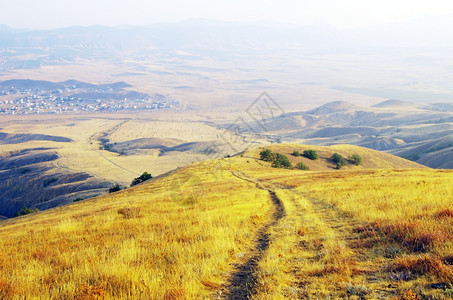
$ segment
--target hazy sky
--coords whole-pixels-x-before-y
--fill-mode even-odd
[[[190,18],[205,18],[243,22],[265,20],[273,20],[301,24],[323,23],[343,27],[351,27],[405,21],[425,15],[453,14],[453,0],[296,0],[230,0],[226,1],[206,0],[162,0],[158,1],[150,0],[0,0],[0,23],[13,27],[36,29],[54,28],[75,25],[145,25],[160,22],[171,22],[180,21]]]

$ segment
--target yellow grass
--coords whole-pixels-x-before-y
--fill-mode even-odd
[[[171,299],[214,298],[228,293],[230,281],[241,265],[256,251],[256,239],[266,227],[269,241],[258,261],[252,293],[253,299],[348,298],[390,298],[412,293],[440,299],[450,297],[453,279],[453,171],[416,168],[417,164],[353,146],[337,146],[333,148],[317,148],[325,159],[315,162],[322,171],[303,171],[271,168],[269,163],[256,159],[260,149],[249,150],[241,157],[199,163],[130,189],[95,199],[0,223],[0,298],[81,298],[95,295],[108,298],[138,298]],[[352,166],[344,170],[333,170],[327,159],[335,151],[345,156],[357,153],[365,158],[363,166]],[[283,206],[286,215],[275,221],[275,204],[271,200],[269,191],[274,191]],[[272,146],[273,151],[292,152],[294,145]],[[431,286],[443,283],[445,290]],[[383,162],[388,168],[376,168]],[[369,164],[378,166],[367,170]],[[413,169],[394,169],[403,166]]]
[[[230,263],[240,259],[235,255],[247,250],[254,238],[256,231],[268,217],[270,201],[268,193],[262,190],[254,190],[253,185],[225,173],[219,173],[219,182],[209,173],[207,167],[201,164],[183,170],[170,176],[158,179],[151,183],[111,195],[5,222],[0,226],[0,297],[15,298],[83,297],[89,294],[105,295],[109,298],[141,297],[148,298],[162,298],[166,295],[179,295],[191,298],[209,295],[227,281],[232,270]]]

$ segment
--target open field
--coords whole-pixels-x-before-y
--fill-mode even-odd
[[[194,164],[124,191],[4,222],[0,226],[0,295],[10,298],[33,297],[107,298],[144,297],[171,299],[253,297],[257,299],[338,298],[347,297],[368,299],[397,297],[410,294],[439,299],[452,297],[453,267],[452,228],[453,171],[426,169],[414,163],[366,149],[349,146],[338,146],[334,148],[319,148],[318,172],[271,168],[268,162],[260,161],[257,156],[259,149],[253,149],[240,156]],[[353,166],[340,170],[332,170],[330,161],[322,159],[336,152],[346,156],[358,152],[364,159],[362,166]],[[312,147],[297,145],[268,146],[276,153]]]

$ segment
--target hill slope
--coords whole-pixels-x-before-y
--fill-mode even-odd
[[[293,165],[302,162],[311,168],[309,170],[316,171],[326,171],[335,169],[336,165],[330,158],[334,153],[338,153],[346,158],[356,154],[363,158],[363,162],[361,166],[354,166],[350,165],[344,168],[349,169],[372,169],[395,168],[404,169],[423,168],[427,168],[427,167],[411,161],[392,155],[382,152],[361,147],[349,145],[318,146],[312,145],[286,144],[273,144],[268,146],[249,150],[243,155],[259,158],[259,152],[263,149],[269,149],[273,151],[287,155]],[[313,160],[303,157],[296,157],[291,154],[296,150],[301,154],[305,150],[315,150],[319,155],[319,159]]]
[[[423,169],[405,160],[352,146],[316,148],[321,155],[318,168],[325,171],[303,171],[271,168],[270,164],[257,158],[258,149],[249,150],[240,157],[208,161],[186,167],[124,191],[10,220],[0,223],[0,298],[119,298],[183,299],[188,298],[244,298],[251,296],[261,299],[348,297],[391,298],[412,289],[425,296],[448,297],[448,286],[453,280],[451,240],[453,236],[452,188],[453,171]],[[334,171],[322,158],[334,152],[358,153],[364,157],[363,166]],[[270,145],[273,151],[288,151],[297,145]],[[393,169],[405,166],[413,169]],[[382,169],[367,169],[368,164],[373,167]]]

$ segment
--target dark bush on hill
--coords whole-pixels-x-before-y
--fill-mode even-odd
[[[309,170],[309,167],[302,162],[298,162],[300,163],[297,163],[296,168],[302,170]]]
[[[266,149],[260,152],[260,159],[266,161],[270,162],[274,161],[275,157],[275,155],[271,150],[267,149]]]
[[[353,155],[348,158],[349,162],[350,162],[355,165],[358,166],[362,164],[362,159],[359,155],[355,154]]]
[[[122,188],[118,185],[120,184],[115,184],[114,186],[109,189],[109,193],[117,192],[118,191],[122,190]]]
[[[34,213],[40,211],[36,208],[30,208],[26,207],[16,213],[17,218],[19,216],[20,216]]]
[[[348,164],[347,160],[341,155],[339,153],[335,153],[331,156],[331,160],[336,164],[336,168],[339,169],[340,169],[344,166],[347,166]]]
[[[312,149],[308,150],[304,150],[302,156],[303,156],[312,160],[315,160],[319,158],[319,157],[318,153],[314,150],[310,150]]]
[[[141,183],[148,180],[152,178],[152,175],[146,172],[145,171],[142,175],[134,179],[131,184],[131,187]]]
[[[272,166],[278,168],[291,168],[291,163],[286,155],[278,153],[276,153],[275,156]]]

